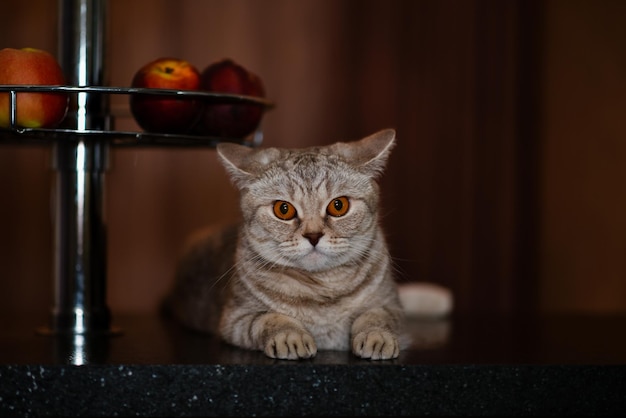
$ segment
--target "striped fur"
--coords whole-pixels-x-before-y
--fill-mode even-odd
[[[359,357],[373,359],[394,359],[406,344],[402,336],[403,313],[384,236],[378,221],[379,191],[376,179],[381,174],[395,139],[394,130],[384,130],[359,141],[302,149],[253,149],[233,144],[219,144],[217,153],[240,192],[242,222],[235,227],[219,231],[209,231],[194,242],[181,260],[175,287],[169,298],[169,308],[186,326],[216,334],[231,344],[253,350],[261,350],[272,358],[293,359],[314,357],[318,350],[350,350]],[[298,214],[292,220],[281,220],[274,214],[275,201],[285,201],[292,204]],[[349,209],[343,216],[333,216],[326,209],[335,198],[348,197]]]

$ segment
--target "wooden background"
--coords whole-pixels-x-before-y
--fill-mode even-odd
[[[605,313],[626,312],[626,24],[626,2],[583,0],[512,1],[500,0],[387,0],[291,1],[110,0],[108,60],[109,85],[128,86],[136,69],[158,56],[184,57],[201,69],[224,56],[233,58],[263,78],[269,98],[278,104],[264,119],[265,146],[305,146],[359,138],[386,127],[396,127],[399,141],[382,182],[384,223],[401,280],[432,281],[452,288],[458,311],[523,312],[532,311]],[[106,217],[108,228],[108,301],[113,312],[152,312],[169,285],[178,251],[186,235],[204,224],[234,220],[237,216],[237,196],[211,150],[115,149],[107,176]],[[52,178],[48,149],[0,144],[0,312],[46,312],[52,304],[52,229],[50,215],[50,186]],[[5,1],[0,16],[0,47],[38,47],[57,53],[57,5],[56,0]],[[118,128],[137,128],[129,115],[125,96],[117,96],[112,104]]]

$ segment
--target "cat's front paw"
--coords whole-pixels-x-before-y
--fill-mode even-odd
[[[353,337],[352,344],[352,350],[355,355],[364,359],[379,360],[385,360],[399,357],[400,348],[397,336],[386,330],[376,328],[360,332]]]
[[[266,355],[272,358],[293,360],[310,358],[315,356],[317,352],[317,347],[312,335],[305,331],[288,329],[279,331],[267,340],[264,350]]]

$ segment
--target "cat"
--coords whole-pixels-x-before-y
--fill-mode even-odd
[[[357,357],[374,360],[395,359],[410,342],[403,329],[407,311],[401,302],[391,259],[379,220],[379,180],[396,140],[395,129],[385,129],[359,140],[299,149],[277,148],[253,148],[233,143],[220,143],[217,147],[217,155],[240,193],[241,222],[237,225],[204,231],[194,238],[179,261],[174,285],[166,300],[167,309],[185,326],[219,336],[226,342],[246,349],[263,351],[268,357],[280,359],[307,359],[315,356],[318,350],[351,350]],[[408,292],[431,300],[430,312],[446,313],[449,305],[446,295],[438,294],[439,289],[418,290],[414,287]],[[416,312],[422,310],[420,306],[411,308]]]

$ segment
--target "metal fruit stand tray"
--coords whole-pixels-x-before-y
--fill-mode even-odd
[[[252,146],[258,146],[262,140],[261,129],[245,138],[226,138],[144,132],[115,131],[112,127],[109,100],[112,95],[131,95],[146,94],[198,100],[208,103],[248,103],[270,108],[272,103],[262,98],[209,92],[137,88],[105,87],[107,70],[104,57],[106,51],[108,0],[59,0],[59,61],[66,77],[67,85],[52,86],[30,85],[0,85],[0,94],[9,94],[9,128],[0,128],[0,144],[15,144],[50,146],[52,150],[52,163],[55,173],[52,189],[53,199],[53,271],[54,295],[49,324],[38,331],[42,334],[76,336],[117,334],[119,330],[111,324],[111,317],[106,299],[107,236],[103,213],[104,181],[110,147],[213,147],[222,141],[237,142]],[[37,93],[48,94],[62,92],[69,95],[68,115],[57,129],[22,128],[16,125],[20,94]]]
[[[242,95],[197,91],[147,88],[123,87],[91,86],[4,85],[0,85],[0,93],[9,93],[9,116],[10,128],[4,129],[0,128],[0,138],[3,143],[30,144],[53,144],[56,140],[71,141],[85,140],[100,141],[106,141],[110,146],[119,147],[165,146],[184,147],[213,147],[224,141],[240,143],[244,145],[257,146],[262,143],[262,131],[258,130],[244,138],[225,138],[192,134],[171,134],[141,131],[122,131],[107,129],[37,128],[28,128],[20,127],[16,125],[18,102],[17,97],[18,93],[56,93],[100,95],[151,95],[167,98],[200,101],[204,104],[254,104],[269,109],[273,107],[273,103],[265,98]]]

